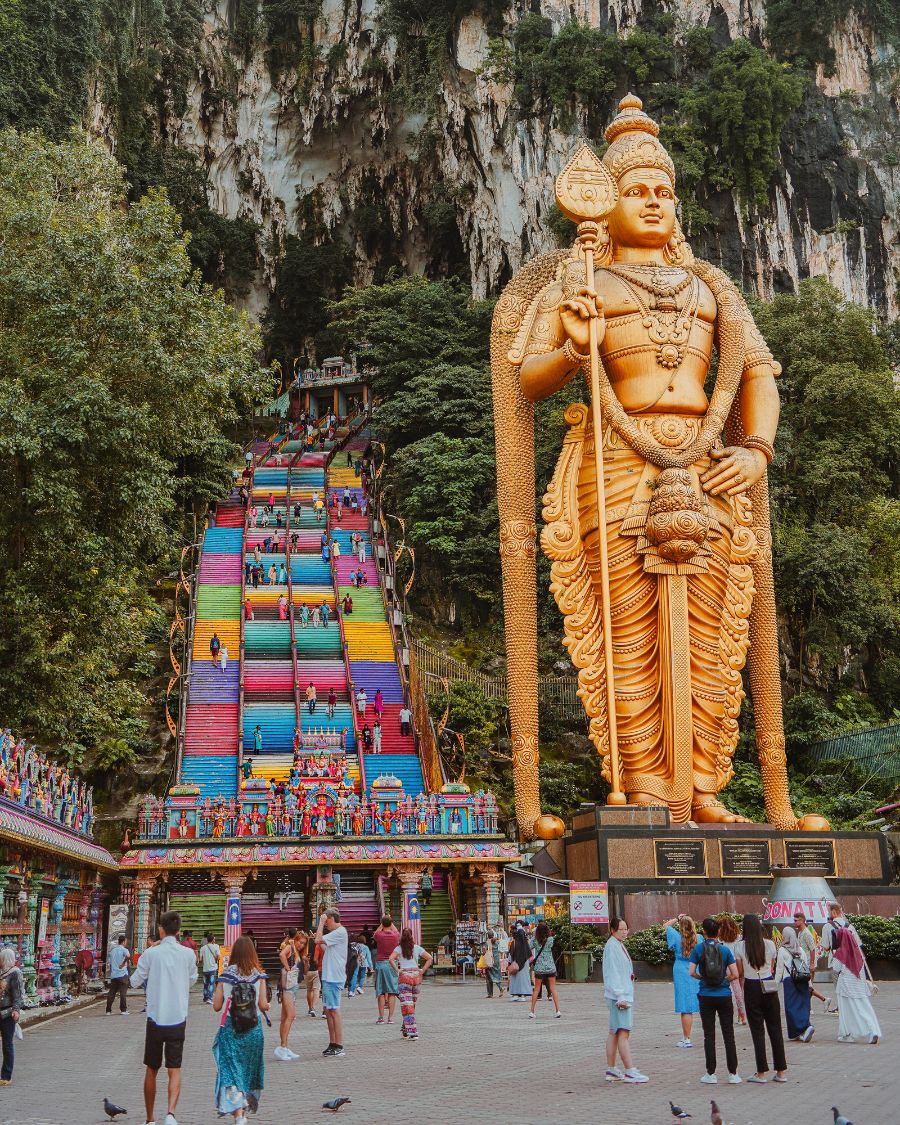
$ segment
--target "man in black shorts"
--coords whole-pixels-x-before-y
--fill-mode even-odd
[[[154,1110],[158,1069],[165,1063],[168,1074],[168,1110],[164,1125],[177,1125],[175,1113],[181,1088],[181,1070],[190,987],[199,977],[194,951],[176,941],[180,927],[180,915],[171,911],[162,915],[159,922],[160,944],[145,950],[131,979],[132,987],[139,988],[146,983],[146,1001],[147,1021],[144,1056],[145,1073],[144,1092],[147,1125],[155,1125]]]

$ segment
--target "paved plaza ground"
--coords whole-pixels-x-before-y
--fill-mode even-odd
[[[331,1119],[320,1109],[325,1100],[341,1094],[353,1098],[339,1116],[348,1125],[423,1121],[456,1125],[522,1123],[649,1125],[670,1121],[668,1098],[685,1107],[698,1123],[709,1122],[709,1097],[716,1097],[726,1121],[739,1125],[829,1125],[833,1103],[858,1125],[899,1125],[900,1117],[900,983],[883,985],[875,1001],[885,1038],[879,1046],[838,1044],[836,1018],[817,1014],[815,1041],[809,1045],[788,1044],[789,1084],[702,1086],[702,1036],[697,1025],[694,1050],[679,1050],[680,1026],[672,1011],[672,987],[660,984],[638,984],[634,1046],[636,1063],[652,1080],[643,1087],[604,1083],[605,1007],[599,985],[560,985],[563,1019],[554,1021],[550,1003],[539,1002],[537,1021],[528,1021],[526,1004],[485,999],[482,982],[426,984],[418,1007],[421,1039],[412,1043],[401,1039],[399,1023],[377,1027],[373,992],[344,1002],[346,1058],[328,1060],[320,1055],[327,1042],[324,1019],[297,1018],[290,1044],[302,1057],[294,1063],[279,1063],[271,1056],[277,1041],[276,1028],[266,1029],[266,1087],[256,1123],[282,1125]],[[130,1016],[105,1016],[102,1004],[67,1014],[27,1030],[24,1042],[18,1044],[14,1084],[0,1090],[0,1124],[5,1125],[100,1125],[104,1095],[128,1109],[125,1125],[142,1125],[142,997],[130,996]],[[179,1125],[217,1121],[212,1100],[214,1069],[210,1048],[217,1018],[194,991],[189,1019]],[[747,1029],[737,1029],[741,1074],[752,1073],[752,1049]],[[161,1125],[165,1116],[163,1072],[156,1121]]]

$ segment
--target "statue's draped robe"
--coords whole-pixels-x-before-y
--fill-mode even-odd
[[[710,465],[709,456],[674,472],[676,479],[666,491],[685,509],[679,517],[701,543],[688,562],[666,559],[647,535],[647,519],[662,469],[644,459],[604,420],[603,456],[617,730],[624,792],[669,805],[676,822],[690,818],[692,805],[712,798],[730,780],[743,689],[740,675],[747,655],[753,583],[751,564],[756,548],[749,497],[708,496],[700,487],[700,477]],[[598,530],[594,436],[588,408],[578,404],[565,412],[570,426],[545,502],[542,543],[551,563],[551,588],[565,619],[565,642],[579,673],[580,693],[591,722],[591,736],[603,756],[603,775],[610,779],[601,601],[602,577]],[[558,348],[565,338],[556,310],[567,286],[559,277],[537,297],[518,337],[518,359]],[[631,416],[645,434],[673,453],[695,442],[703,420],[682,415],[655,413]],[[747,312],[749,349],[745,366],[758,360],[761,340]],[[654,363],[649,350],[643,362]]]

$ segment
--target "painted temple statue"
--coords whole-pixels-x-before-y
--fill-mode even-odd
[[[674,166],[639,98],[627,96],[605,134],[609,145],[601,160],[585,144],[557,178],[559,209],[579,224],[575,245],[527,263],[507,286],[496,308],[492,333],[492,367],[510,704],[517,819],[525,834],[554,834],[553,818],[538,818],[533,402],[549,397],[582,371],[591,391],[589,405],[571,404],[565,414],[569,429],[544,503],[542,545],[551,562],[551,590],[564,617],[565,643],[579,674],[579,688],[613,804],[668,805],[674,823],[737,821],[718,797],[732,776],[745,663],[749,674],[767,816],[780,829],[827,829],[822,817],[795,817],[788,796],[774,602],[767,474],[780,413],[776,377],[781,373],[736,286],[721,270],[694,258],[677,222]],[[715,356],[719,362],[709,398],[704,388]],[[602,470],[596,465],[599,434]]]

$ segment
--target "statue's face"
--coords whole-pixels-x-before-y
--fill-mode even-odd
[[[610,236],[614,245],[633,248],[660,249],[666,245],[674,231],[676,219],[676,200],[672,182],[663,170],[652,168],[636,168],[625,173],[619,181],[619,201],[608,218]]]

